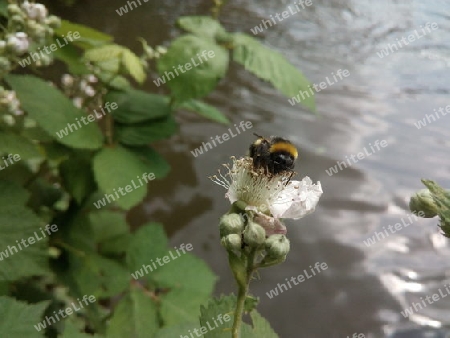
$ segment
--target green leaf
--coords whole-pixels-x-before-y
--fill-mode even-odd
[[[90,49],[86,51],[84,56],[87,61],[96,62],[100,62],[115,59],[119,60],[125,48],[119,45],[113,44],[108,45],[104,45],[96,48]]]
[[[262,79],[269,82],[282,93],[289,98],[297,95],[301,91],[309,91],[310,82],[307,79],[299,70],[286,60],[286,58],[278,52],[264,46],[257,40],[247,35],[240,33],[235,33],[233,41],[234,46],[233,53],[233,60],[243,65],[245,69]],[[315,104],[314,95],[302,101],[302,104],[315,112]]]
[[[129,232],[129,229],[124,212],[118,212],[107,210],[93,211],[89,215],[90,222],[92,225],[94,240],[99,243],[120,235],[124,234]]]
[[[96,184],[92,172],[90,159],[84,158],[80,156],[76,156],[62,162],[60,166],[60,171],[64,186],[68,192],[72,195],[80,205],[86,197],[95,190]]]
[[[250,315],[252,320],[253,328],[248,325],[243,325],[242,330],[242,336],[248,338],[258,338],[262,337],[269,338],[278,338],[278,336],[273,330],[268,322],[256,311],[252,311]],[[208,336],[204,336],[206,337],[211,338]]]
[[[236,298],[233,294],[229,296],[223,296],[219,299],[215,298],[208,302],[207,306],[201,306],[200,311],[201,314],[200,319],[200,326],[208,328],[208,324],[215,329],[208,329],[204,336],[206,338],[229,338],[231,334],[231,329],[233,325],[234,311],[236,304]],[[241,336],[247,338],[247,336],[243,335]]]
[[[64,331],[60,338],[101,338],[102,336],[95,334],[96,335],[91,335],[83,332],[79,329],[78,329],[76,325],[68,320],[64,320]]]
[[[214,39],[215,37],[227,34],[226,30],[223,27],[218,21],[209,16],[184,16],[179,18],[177,22],[179,26],[185,30],[198,36],[206,37]]]
[[[150,120],[159,119],[168,116],[171,111],[167,97],[162,95],[150,94],[140,90],[131,89],[127,91],[110,91],[105,97],[105,101],[110,102],[117,102],[118,108],[111,112],[115,120],[121,123],[138,123]]]
[[[155,174],[156,179],[164,178],[168,174],[170,170],[170,166],[164,158],[152,148],[145,146],[141,147],[128,147],[127,149],[137,156],[145,163],[147,167],[149,172],[151,172]]]
[[[30,142],[26,137],[16,134],[9,132],[0,132],[0,154],[18,154],[21,159],[29,159],[43,157],[34,143]],[[2,161],[0,161],[0,164],[3,164]]]
[[[132,286],[130,292],[120,300],[114,311],[113,317],[109,323],[107,331],[107,338],[122,338],[126,337],[141,338],[153,337],[155,333],[159,330],[158,314],[156,305],[148,294],[144,293],[142,289]]]
[[[152,258],[156,264],[156,258],[161,258],[168,253],[168,241],[162,224],[156,223],[147,223],[147,224],[139,228],[134,234],[127,253],[127,265],[130,271],[134,273],[136,270],[140,270],[145,265],[150,265]],[[153,243],[150,246],[149,243]]]
[[[146,122],[139,124],[118,125],[116,128],[116,133],[120,142],[129,145],[146,145],[152,142],[168,138],[174,134],[178,130],[178,125],[172,116],[168,116],[167,118],[155,120],[150,122]]]
[[[122,292],[129,286],[130,275],[126,269],[114,260],[105,258],[92,252],[85,251],[81,256],[80,253],[70,254],[69,259],[70,270],[67,277],[76,284],[76,288],[80,294],[87,295],[94,295],[98,299],[108,298],[116,295]]]
[[[186,35],[180,37],[173,41],[167,52],[158,60],[157,67],[161,80],[169,86],[176,101],[181,102],[185,101],[189,99],[203,97],[211,92],[225,75],[228,69],[229,59],[229,55],[227,50],[212,41],[201,38],[194,35]],[[184,72],[179,67],[183,68]]]
[[[146,78],[146,74],[143,66],[138,56],[128,49],[123,50],[122,58],[122,62],[125,68],[128,72],[138,83],[142,84]]]
[[[217,278],[211,271],[204,261],[195,257],[188,253],[183,254],[179,248],[178,253],[172,249],[172,256],[177,257],[155,271],[150,276],[153,281],[157,282],[160,287],[169,288],[170,292],[161,296],[161,315],[166,325],[171,325],[183,322],[195,321],[199,315],[200,305],[206,302],[210,297],[214,287]]]
[[[189,337],[189,331],[190,329],[192,333],[193,328],[199,328],[199,324],[197,319],[197,321],[193,322],[182,323],[177,325],[172,325],[168,327],[165,327],[158,331],[155,337],[156,338],[164,338],[185,337]]]
[[[85,55],[85,59],[92,62],[99,63],[99,66],[104,70],[113,73],[119,73],[121,64],[124,68],[137,82],[141,83],[145,80],[146,74],[143,66],[138,56],[127,48],[116,44],[109,45],[105,45],[92,49],[86,51]]]
[[[31,305],[5,296],[0,296],[0,337],[9,338],[43,338],[45,332],[38,325],[42,320],[45,310],[50,302],[46,301]],[[37,325],[39,330],[35,329]]]
[[[4,206],[8,204],[19,206],[20,205],[25,205],[28,200],[31,194],[21,186],[15,183],[8,181],[0,180],[0,206]]]
[[[76,75],[87,74],[90,72],[85,63],[81,58],[81,54],[77,48],[70,44],[65,46],[62,48],[58,48],[54,53],[53,51],[53,56],[57,59],[65,63],[68,67],[69,73]],[[55,36],[52,43],[57,43]]]
[[[7,280],[11,281],[26,277],[46,274],[50,273],[48,266],[47,244],[49,235],[45,230],[40,228],[41,220],[29,209],[19,205],[13,205],[11,201],[0,206],[0,280]],[[53,234],[51,230],[48,231]]]
[[[97,149],[102,145],[103,137],[100,130],[95,122],[84,125],[79,121],[81,127],[77,126],[76,118],[80,118],[86,116],[82,110],[76,108],[69,99],[65,96],[57,89],[49,85],[45,81],[33,76],[27,75],[10,75],[6,76],[6,80],[13,90],[15,90],[22,106],[32,118],[36,120],[40,126],[56,140],[61,143],[74,148]],[[59,139],[56,133],[64,129],[69,134]],[[75,130],[71,133],[68,127],[69,123],[75,125]]]
[[[78,32],[80,35],[80,39],[74,39],[71,43],[79,47],[84,49],[89,48],[96,45],[100,45],[109,42],[113,41],[113,37],[104,33],[89,27],[80,24],[76,24],[66,20],[61,20],[61,25],[59,28],[55,29],[55,33],[60,37],[67,36],[69,32]]]
[[[204,117],[213,121],[225,124],[229,124],[230,122],[226,116],[225,116],[215,107],[198,100],[190,100],[182,103],[179,107],[180,108],[195,112]]]
[[[127,210],[141,202],[147,194],[147,185],[143,177],[144,174],[151,174],[150,168],[134,154],[121,146],[117,146],[114,148],[105,148],[96,155],[93,162],[94,175],[98,185],[103,192],[112,195],[109,200],[114,200],[117,205]],[[104,200],[106,201],[106,195]]]
[[[6,17],[8,16],[8,11],[7,6],[8,8],[8,2],[6,0],[2,0],[1,2],[0,0],[0,14]]]

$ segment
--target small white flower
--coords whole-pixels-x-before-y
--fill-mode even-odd
[[[93,74],[89,74],[86,78],[86,80],[90,83],[96,83],[98,82],[98,78],[94,75]]]
[[[26,0],[26,2],[22,4],[22,7],[30,19],[38,21],[43,21],[48,15],[48,11],[46,7],[44,5],[40,4],[28,3]]]
[[[29,43],[28,36],[26,33],[22,32],[17,32],[16,34],[8,37],[7,44],[9,46],[18,54],[22,54],[27,51],[29,47]]]
[[[61,81],[64,87],[71,87],[73,85],[74,81],[74,79],[72,75],[68,74],[64,74],[62,77]]]
[[[96,93],[96,92],[92,86],[88,85],[87,85],[84,90],[84,93],[89,97],[93,97]]]
[[[72,99],[72,101],[75,107],[80,108],[83,106],[83,99],[80,97],[76,97]]]
[[[239,200],[247,204],[246,210],[252,210],[260,214],[269,214],[275,218],[286,218],[299,219],[314,211],[320,197],[323,192],[320,183],[313,184],[309,177],[302,178],[302,181],[290,181],[292,173],[287,171],[276,175],[267,174],[262,170],[254,170],[252,159],[248,157],[239,159],[232,157],[233,164],[232,167],[225,165],[228,172],[223,176],[219,170],[219,176],[212,176],[213,182],[227,189],[226,197],[233,203]]]

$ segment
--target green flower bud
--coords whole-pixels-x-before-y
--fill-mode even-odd
[[[20,8],[17,4],[9,4],[7,7],[7,9],[10,14],[10,15],[23,14],[22,10]]]
[[[22,16],[18,15],[13,15],[10,19],[13,24],[16,25],[23,25],[24,23],[24,18]]]
[[[6,58],[4,57],[0,57],[0,73],[4,73],[9,71],[11,66],[11,65],[10,61]]]
[[[410,198],[409,207],[411,211],[421,217],[428,218],[432,218],[437,215],[438,209],[429,190],[427,189],[423,189],[419,191],[415,195]]]
[[[272,259],[278,259],[286,257],[290,249],[290,243],[286,236],[280,234],[276,234],[271,236],[265,241],[265,247],[267,254],[267,256],[271,258]]]
[[[222,237],[231,234],[238,234],[240,235],[244,227],[244,218],[239,214],[233,213],[231,214],[227,214],[221,217],[219,225],[220,232],[220,236]]]
[[[240,250],[242,246],[242,242],[241,237],[239,234],[230,234],[221,238],[221,243],[228,251],[233,250]]]
[[[4,50],[5,52],[6,46],[6,42],[4,40],[0,40],[0,54],[3,54]]]
[[[263,227],[262,227],[258,224],[252,221],[249,221],[243,233],[244,238],[244,242],[251,247],[257,247],[264,243],[265,239],[266,233]]]
[[[36,61],[36,65],[39,66],[47,66],[51,64],[53,60],[53,58],[49,55],[43,54],[45,55],[41,55],[40,59]]]
[[[45,38],[46,36],[46,28],[45,26],[40,24],[35,24],[37,25],[33,25],[33,28],[30,33],[33,37],[38,38]]]
[[[55,16],[52,15],[45,19],[44,23],[54,29],[59,28],[61,25],[61,19],[59,17]]]

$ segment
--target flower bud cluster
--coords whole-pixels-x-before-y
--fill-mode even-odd
[[[285,229],[280,220],[276,219],[269,220],[270,216],[257,214],[252,211],[237,210],[233,207],[231,211],[220,218],[219,228],[222,245],[229,251],[236,253],[246,254],[251,250],[257,250],[262,256],[262,262],[274,262],[272,265],[285,260],[286,256],[289,251],[289,241],[285,235]],[[275,228],[280,229],[284,228],[284,231],[274,231]],[[234,206],[239,203],[238,201]]]
[[[14,117],[10,115],[18,116],[23,115],[23,111],[20,108],[20,102],[17,97],[15,91],[4,90],[4,87],[0,86],[0,112],[2,113],[4,122],[8,124],[14,124]]]
[[[61,83],[63,91],[67,96],[71,98],[75,106],[79,108],[83,107],[86,101],[91,100],[98,94],[100,90],[98,78],[92,74],[86,74],[79,77],[74,76],[69,74],[64,74],[61,79]]]
[[[21,57],[26,53],[36,52],[40,48],[49,43],[54,34],[54,29],[60,26],[61,20],[55,16],[49,16],[47,8],[42,4],[25,1],[19,5],[17,1],[13,1],[7,6],[8,20],[6,28],[0,36],[0,53],[3,57],[0,57],[0,75],[5,74],[10,71],[16,62],[20,61]],[[52,61],[51,55],[46,55],[35,65],[40,66],[49,65]]]

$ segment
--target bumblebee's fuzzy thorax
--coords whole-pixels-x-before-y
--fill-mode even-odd
[[[263,168],[266,171],[274,175],[288,171],[292,171],[294,167],[294,162],[298,156],[298,152],[295,146],[289,141],[280,137],[271,137],[270,140],[255,134],[258,138],[250,147],[250,156],[253,160],[253,165],[255,169]]]

